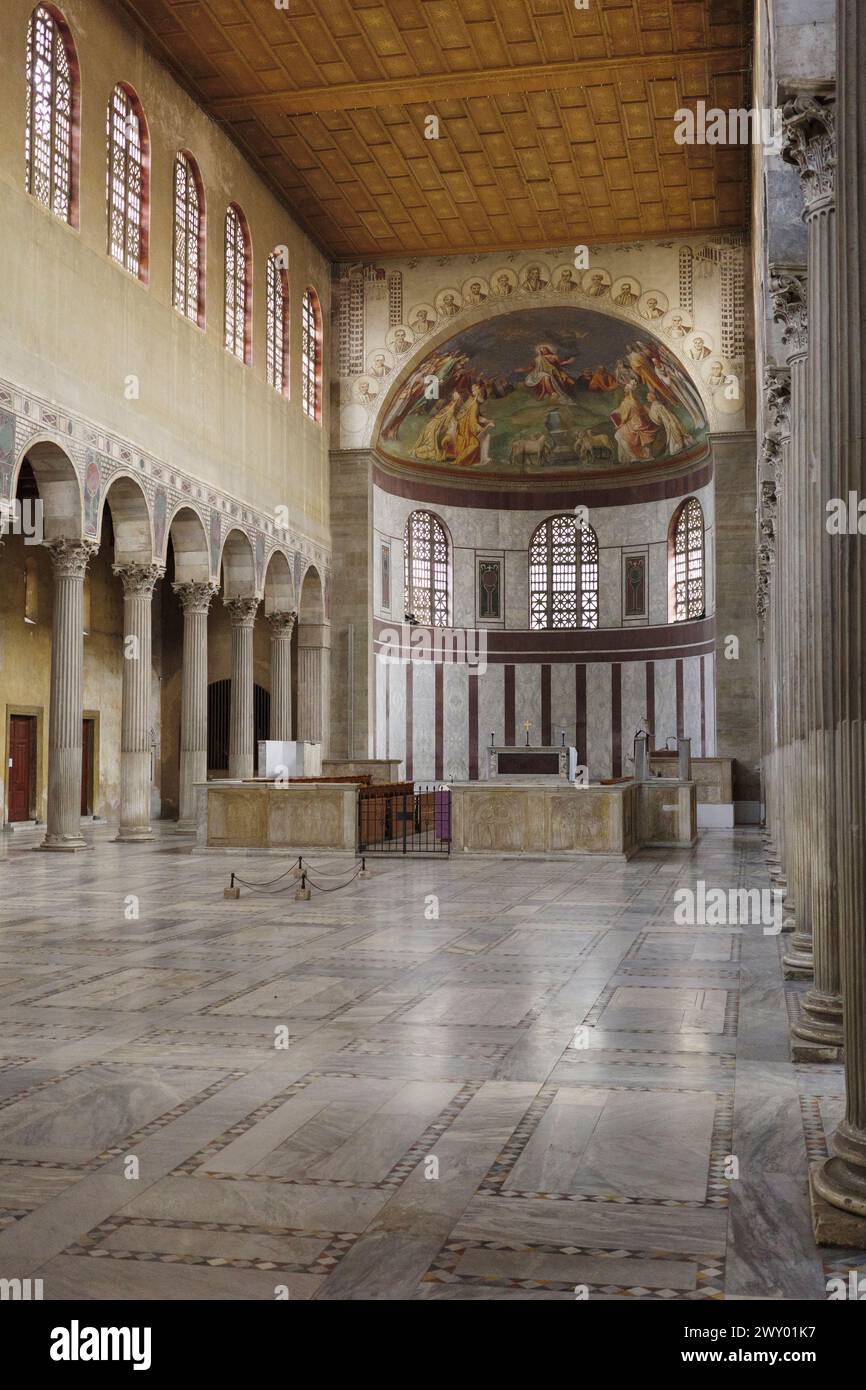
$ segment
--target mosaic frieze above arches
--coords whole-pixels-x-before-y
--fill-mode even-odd
[[[178,508],[188,504],[201,516],[208,537],[212,579],[216,580],[224,536],[234,527],[248,535],[254,551],[257,588],[261,589],[271,552],[278,547],[287,554],[293,575],[302,574],[311,563],[326,577],[329,572],[329,555],[321,545],[225,493],[168,466],[142,450],[76,416],[64,412],[7,382],[0,381],[0,499],[11,497],[17,462],[33,441],[52,439],[66,452],[76,470],[81,488],[83,535],[98,538],[104,498],[114,478],[125,475],[137,479],[145,496],[152,523],[155,561],[164,561],[169,523]]]
[[[745,428],[743,381],[745,372],[745,244],[740,233],[699,239],[546,250],[339,266],[337,272],[339,405],[338,444],[344,448],[365,448],[379,437],[391,412],[394,388],[457,335],[489,321],[505,333],[505,317],[528,308],[592,310],[601,318],[626,326],[627,342],[657,340],[701,402],[704,422],[711,431],[735,432]],[[491,431],[490,451],[501,465],[503,436]],[[613,376],[617,362],[596,363]],[[546,343],[542,335],[533,346]]]

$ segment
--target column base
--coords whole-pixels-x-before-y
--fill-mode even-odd
[[[140,829],[133,827],[128,829],[121,828],[117,835],[113,838],[113,843],[136,843],[153,841],[156,837],[150,827],[143,827]]]
[[[835,1245],[849,1248],[866,1249],[866,1169],[852,1166],[845,1158],[838,1155],[810,1166],[810,1195],[815,1236],[817,1245]],[[844,1120],[838,1128],[834,1143],[846,1148],[848,1139]]]
[[[801,978],[814,975],[814,962],[812,946],[812,939],[809,934],[795,930],[791,939],[790,946],[782,958],[783,972],[784,978]]]
[[[93,844],[82,837],[47,837],[42,843],[34,848],[40,851],[55,852],[73,852],[93,849]]]
[[[186,818],[184,819],[179,819],[174,823],[173,828],[176,832],[187,833],[191,832],[195,833],[197,829],[197,821],[193,818]]]
[[[792,1059],[796,1061],[819,1062],[835,1062],[840,1060],[844,1043],[841,998],[824,994],[812,988],[802,1001],[802,1014],[791,1030]]]

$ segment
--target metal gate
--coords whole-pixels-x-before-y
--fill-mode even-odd
[[[451,837],[451,789],[433,786],[397,791],[373,786],[362,790],[358,802],[358,853],[423,854],[450,853]]]

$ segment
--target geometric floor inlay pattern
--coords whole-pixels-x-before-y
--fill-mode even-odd
[[[682,887],[766,888],[760,837],[750,830],[704,832],[694,851],[643,851],[627,864],[506,859],[373,860],[372,877],[300,903],[290,893],[222,899],[230,869],[272,878],[274,861],[191,854],[191,839],[165,828],[151,845],[115,845],[108,827],[95,830],[95,852],[61,858],[31,853],[38,836],[7,837],[0,848],[8,884],[0,925],[0,1276],[41,1277],[45,1299],[273,1299],[282,1288],[294,1299],[823,1299],[829,1276],[864,1267],[860,1256],[814,1248],[805,1182],[809,1162],[824,1157],[845,1105],[841,1067],[791,1063],[787,1026],[809,981],[782,982],[781,942],[757,926],[679,926],[673,909]]]

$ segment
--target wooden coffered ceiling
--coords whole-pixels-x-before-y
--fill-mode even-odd
[[[120,0],[182,82],[223,127],[325,251],[334,259],[400,254],[429,255],[640,238],[744,227],[748,217],[748,148],[675,144],[673,112],[700,99],[725,109],[748,104],[750,0],[590,0],[585,11],[569,0],[290,0],[286,10],[270,0]],[[424,139],[425,117],[439,118],[439,139]]]

